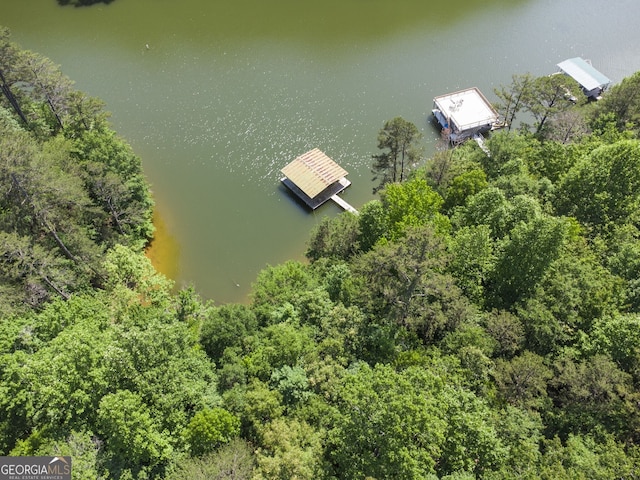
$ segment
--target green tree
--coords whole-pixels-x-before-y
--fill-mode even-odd
[[[360,237],[359,222],[359,218],[349,212],[345,212],[334,218],[324,217],[319,223],[315,225],[311,233],[306,252],[306,257],[313,262],[321,258],[329,258],[347,260],[359,251],[359,243],[358,238]]]
[[[512,75],[512,82],[508,87],[502,86],[498,88],[494,89],[494,91],[499,100],[496,106],[497,110],[507,125],[508,131],[512,128],[518,113],[523,109],[531,94],[532,85],[534,81],[534,77],[529,73],[522,75]]]
[[[69,273],[69,261],[63,258],[37,244],[33,244],[29,236],[20,236],[15,233],[0,232],[0,251],[4,255],[0,258],[1,272],[0,277],[5,287],[11,291],[15,292],[15,299],[4,307],[5,314],[14,309],[21,311],[19,298],[28,306],[37,308],[53,297],[70,299],[70,292],[78,288],[78,279]]]
[[[108,316],[103,312],[94,311],[94,317],[75,320],[75,324],[59,333],[51,340],[31,354],[18,350],[9,357],[4,359],[0,384],[4,392],[0,399],[0,408],[10,430],[4,440],[11,444],[17,440],[26,438],[36,430],[46,428],[51,430],[51,434],[59,438],[67,436],[73,431],[89,430],[96,425],[95,415],[101,397],[108,392],[108,380],[102,364],[106,347],[102,331]],[[88,310],[82,301],[75,301],[69,307],[72,316]],[[49,339],[45,328],[43,341]],[[30,327],[38,334],[37,324]],[[39,345],[39,340],[33,339],[32,344]]]
[[[462,173],[452,179],[446,191],[446,197],[444,207],[446,211],[451,211],[454,207],[465,204],[467,199],[482,190],[488,186],[486,175],[481,169],[474,169]]]
[[[116,470],[130,470],[136,474],[140,471],[157,472],[170,460],[173,451],[166,433],[160,430],[140,396],[127,390],[120,390],[115,393],[111,393],[103,397],[100,403],[98,411],[98,420],[99,430],[110,452],[109,464]]]
[[[8,117],[5,109],[0,110],[0,176],[3,194],[0,198],[0,229],[6,254],[2,289],[11,297],[37,307],[56,297],[68,298],[72,294],[103,283],[102,258],[106,246],[125,243],[140,251],[151,234],[151,199],[148,187],[142,175],[140,162],[125,144],[112,135],[100,117],[100,104],[71,89],[46,61],[25,54],[37,71],[29,73],[16,64],[12,73],[15,82],[25,89],[24,95],[36,96],[24,102],[38,102],[37,96],[47,96],[57,114],[55,123],[68,124],[69,94],[82,113],[73,113],[74,121],[102,131],[101,135],[77,125],[71,139],[61,136],[33,136]],[[42,92],[38,94],[35,87],[27,88],[38,74]],[[59,79],[61,91],[54,85]]]
[[[3,210],[2,227],[6,230],[29,236],[48,249],[56,249],[59,255],[67,258],[73,266],[76,276],[96,276],[97,261],[101,256],[101,247],[92,239],[91,223],[88,218],[93,212],[93,206],[81,183],[80,179],[66,173],[61,167],[58,152],[45,151],[27,135],[21,132],[0,138],[0,177],[6,193],[0,201]]]
[[[198,345],[196,336],[185,323],[175,321],[172,317],[164,318],[160,312],[149,307],[142,308],[138,305],[122,313],[127,316],[109,330],[112,342],[103,357],[108,383],[139,394],[145,400],[163,431],[178,432],[186,425],[193,411],[217,405],[220,400],[217,390],[217,378],[214,365]],[[176,435],[172,439],[179,448],[183,447],[180,437]]]
[[[599,354],[582,361],[576,361],[566,355],[557,358],[553,365],[555,372],[554,378],[550,382],[550,389],[556,409],[549,414],[548,424],[551,429],[564,437],[570,433],[581,433],[585,434],[603,429],[622,441],[628,441],[636,436],[640,418],[638,414],[637,402],[640,398],[639,394],[632,389],[631,376],[621,370],[617,366],[608,356]]]
[[[640,232],[637,227],[631,224],[624,224],[620,226],[612,228],[610,233],[605,237],[606,245],[606,252],[604,260],[604,264],[610,272],[624,280],[624,304],[629,311],[640,312]]]
[[[341,302],[346,305],[350,305],[352,300],[353,288],[353,278],[349,265],[341,262],[334,263],[328,260],[322,267],[322,273],[319,273],[323,279],[324,289],[328,295],[331,302],[337,303]],[[315,293],[321,293],[317,289]]]
[[[425,165],[423,170],[425,177],[430,185],[440,194],[444,197],[447,189],[452,178],[456,175],[457,153],[463,150],[463,143],[459,149],[450,149],[448,140],[442,148],[437,150]]]
[[[507,451],[506,459],[503,465],[493,471],[484,472],[483,478],[494,479],[502,479],[513,478],[535,480],[539,479],[539,464],[542,454],[540,445],[544,438],[542,432],[544,426],[539,415],[535,412],[525,410],[509,405],[499,409],[494,408],[491,413],[496,417],[496,428],[499,438],[503,441]]]
[[[440,234],[449,231],[449,221],[440,211],[443,204],[443,198],[431,188],[424,179],[414,178],[402,184],[398,183],[389,184],[381,193],[381,201],[386,219],[385,223],[387,228],[386,237],[390,240],[396,240],[401,237],[408,228],[426,225],[432,225]]]
[[[21,74],[21,80],[32,89],[30,93],[34,100],[46,105],[49,113],[45,117],[53,134],[64,129],[68,112],[68,104],[72,89],[72,83],[50,59],[30,51],[21,51],[17,59]]]
[[[295,321],[282,321],[264,328],[254,340],[254,344],[250,346],[251,352],[246,355],[244,360],[248,373],[265,381],[270,380],[273,369],[278,369],[288,365],[297,365],[314,344],[313,329],[308,326],[301,326]]]
[[[458,281],[458,284],[467,297],[479,305],[483,303],[484,297],[484,287],[489,278],[495,263],[495,246],[490,236],[491,232],[488,226],[484,225],[463,228],[454,233],[450,246],[451,260],[447,268]]]
[[[363,365],[346,377],[339,395],[338,407],[341,414],[329,436],[329,458],[339,474],[346,478],[424,478],[431,474],[447,475],[459,471],[479,472],[493,468],[501,463],[505,452],[493,426],[487,419],[488,407],[471,393],[460,386],[453,375],[443,373],[438,366],[409,367],[398,373],[388,366],[378,364],[373,368]]]
[[[559,257],[568,234],[568,225],[566,221],[560,218],[552,217],[539,217],[528,223],[521,223],[512,230],[509,239],[505,241],[501,252],[498,256],[491,280],[493,295],[495,295],[494,306],[510,306],[531,293],[543,276],[553,261]]]
[[[0,378],[0,389],[8,394],[0,396],[0,415],[5,419],[0,426],[4,430],[2,442],[11,448],[17,440],[24,439],[45,428],[53,438],[64,438],[74,431],[97,431],[99,422],[96,416],[102,398],[115,390],[127,390],[143,399],[160,431],[180,432],[189,419],[189,411],[218,403],[214,368],[201,349],[196,349],[196,338],[185,323],[174,321],[171,316],[165,317],[154,307],[122,302],[111,293],[102,292],[89,296],[75,296],[67,301],[60,300],[47,306],[45,310],[25,324],[13,343],[13,348],[23,348],[4,355]],[[180,437],[170,439],[178,449],[183,448]]]
[[[504,170],[509,162],[516,160],[520,160],[529,161],[529,159],[538,158],[541,147],[540,141],[526,132],[516,132],[498,131],[491,135],[486,142],[486,146],[490,151],[490,155],[482,155],[477,159],[489,179],[494,179],[506,173]]]
[[[107,125],[106,122],[109,114],[104,111],[105,106],[105,102],[98,98],[89,96],[82,91],[73,90],[69,96],[69,102],[68,109],[69,117],[65,132],[67,138],[74,138],[87,131],[95,129],[105,129]]]
[[[469,198],[466,206],[458,210],[452,219],[453,223],[462,226],[475,226],[484,225],[489,227],[492,239],[496,239],[504,237],[512,225],[510,219],[511,206],[503,191],[495,187],[490,186]]]
[[[361,289],[356,302],[377,322],[388,322],[392,325],[401,326],[414,333],[427,343],[439,338],[471,315],[472,309],[451,277],[443,272],[447,257],[441,239],[435,235],[430,227],[409,230],[405,238],[395,242],[379,246],[358,258],[353,267],[354,274],[359,280]]]
[[[557,437],[545,440],[542,444],[544,454],[540,459],[538,465],[538,472],[539,478],[552,479],[583,479],[606,480],[614,478],[622,478],[633,477],[638,467],[637,459],[627,455],[624,446],[617,442],[609,435],[576,435],[570,434],[564,443]]]
[[[493,375],[499,391],[504,399],[512,405],[529,409],[540,409],[545,407],[547,395],[547,385],[552,376],[551,370],[545,365],[542,357],[526,350],[523,354],[510,360],[497,359]]]
[[[102,474],[101,442],[88,432],[74,432],[63,438],[52,438],[44,436],[47,428],[33,435],[26,440],[19,442],[11,452],[11,456],[72,456],[72,474],[74,479],[85,480],[92,480],[104,478]]]
[[[524,110],[531,114],[535,120],[535,135],[544,137],[547,126],[547,122],[556,118],[559,114],[567,111],[577,104],[583,104],[586,100],[578,83],[568,76],[559,74],[547,76],[534,77],[529,74],[523,75],[513,75],[511,87],[496,89],[496,93],[500,99],[498,109],[509,124],[513,123],[518,112]]]
[[[513,198],[519,196],[530,196],[533,198],[537,198],[541,189],[550,188],[548,181],[540,180],[531,175],[526,161],[521,158],[514,158],[505,163],[501,170],[501,174],[494,180],[493,185],[505,192],[508,198]]]
[[[519,318],[507,311],[498,311],[494,310],[486,315],[483,321],[484,326],[487,332],[497,343],[495,350],[496,355],[501,358],[510,358],[520,351],[524,344],[525,336],[524,328]]]
[[[209,356],[213,359],[217,361],[222,357],[226,348],[231,347],[238,347],[242,346],[243,339],[250,335],[254,334],[257,329],[257,320],[252,310],[246,306],[238,304],[228,304],[212,309],[207,317],[202,321],[200,332],[200,342]]]
[[[255,461],[253,449],[247,442],[237,437],[211,453],[200,457],[193,457],[186,459],[182,459],[178,462],[174,470],[167,475],[166,480],[251,480]]]
[[[576,103],[582,105],[586,100],[579,85],[576,81],[565,75],[556,74],[556,75],[537,77],[533,82],[532,95],[526,99],[526,107],[536,120],[535,131],[535,135],[542,135],[546,127],[546,122],[555,118],[559,114],[574,108]]]
[[[308,378],[305,370],[298,366],[292,367],[286,365],[276,370],[271,374],[271,383],[282,395],[284,404],[291,407],[295,407],[299,403],[308,399],[310,395]]]
[[[302,292],[315,289],[318,285],[317,281],[306,266],[299,262],[289,261],[281,265],[268,267],[262,270],[252,288],[252,307],[257,316],[259,323],[264,325],[278,321],[274,311],[286,303],[294,305]]]
[[[446,410],[446,419],[448,427],[438,468],[440,474],[452,474],[456,472],[470,472],[477,475],[486,470],[492,470],[498,467],[504,462],[507,452],[502,442],[498,437],[495,427],[490,420],[490,410],[488,406],[471,392],[464,390],[445,389],[442,401]]]
[[[640,379],[640,316],[636,314],[629,314],[625,315],[617,315],[609,318],[605,317],[596,322],[588,340],[588,344],[584,346],[588,353],[592,354],[597,353],[609,355],[623,371],[633,375],[636,382]]]
[[[135,251],[130,248],[118,244],[108,251],[105,257],[103,267],[106,276],[104,288],[115,293],[114,298],[125,302],[132,301],[136,303],[140,302],[158,307],[167,307],[170,302],[170,291],[174,283],[154,269],[149,259],[141,253]]]
[[[478,395],[486,395],[489,389],[492,389],[490,374],[493,367],[492,357],[497,343],[482,326],[471,322],[464,322],[454,330],[448,333],[437,346],[443,353],[455,358],[459,361],[460,369],[460,374],[463,379],[464,385]]]
[[[446,422],[440,414],[439,405],[434,395],[426,395],[425,391],[432,393],[441,387],[440,380],[429,372],[419,369],[406,370],[403,374],[396,373],[389,366],[378,365],[373,369],[364,365],[346,378],[340,393],[339,408],[343,415],[330,436],[329,456],[338,473],[347,478],[424,478],[427,474],[435,473],[436,461],[440,458],[446,430]]]
[[[16,73],[17,59],[20,50],[17,45],[10,41],[10,32],[8,28],[0,26],[0,90],[8,103],[15,113],[26,126],[29,122],[23,111],[19,100],[14,93],[11,86],[17,81]]]
[[[602,101],[597,104],[595,112],[595,118],[601,117],[607,114],[613,114],[615,124],[619,131],[629,130],[630,128],[637,134],[639,133],[640,121],[640,72],[637,72],[632,75],[623,79],[621,82],[613,86],[603,97]]]
[[[23,126],[31,131],[39,138],[43,139],[62,131],[69,139],[104,123],[107,116],[103,111],[104,103],[98,99],[90,97],[73,89],[73,82],[61,72],[60,68],[49,59],[37,53],[23,50],[16,44],[10,41],[9,29],[3,27],[0,31],[0,88],[7,104],[21,121]]]
[[[190,449],[192,455],[199,456],[210,453],[216,449],[221,445],[229,442],[240,433],[240,420],[234,415],[222,408],[218,407],[214,408],[206,408],[197,412],[191,419],[186,428],[185,435],[185,439]]]
[[[266,383],[254,378],[249,383],[247,386],[237,386],[224,393],[224,399],[227,409],[239,417],[241,421],[241,431],[242,437],[254,442],[260,441],[260,430],[262,426],[278,418],[282,417],[284,410],[282,403],[282,396],[278,391],[270,389]]]
[[[387,218],[384,206],[380,200],[373,200],[363,205],[358,216],[359,230],[358,242],[361,252],[368,252],[378,241],[384,237],[387,231]]]
[[[540,295],[534,295],[518,302],[513,310],[523,326],[525,335],[524,347],[527,349],[540,355],[555,355],[564,347],[572,344],[575,339],[574,336],[576,332],[571,330],[568,326],[564,325],[553,313],[544,300]]]
[[[552,262],[532,294],[553,316],[567,333],[575,340],[582,334],[578,332],[590,332],[594,322],[601,318],[614,315],[622,305],[622,282],[601,264],[598,258],[585,243],[582,239],[575,239],[567,242],[557,259]],[[551,344],[563,337],[559,336],[555,340],[549,339]]]
[[[102,240],[111,244],[116,242],[129,244],[141,248],[151,237],[154,228],[151,221],[153,202],[148,184],[143,176],[140,158],[134,154],[130,146],[109,129],[103,126],[84,131],[73,139],[72,156],[79,170],[77,174],[83,179],[85,186],[95,203],[104,213],[104,219],[99,227]]]
[[[604,145],[595,149],[573,166],[563,179],[557,191],[557,198],[554,203],[559,213],[574,216],[582,223],[597,231],[606,230],[610,223],[619,224],[630,222],[637,222],[637,213],[640,200],[640,143],[636,140],[622,140],[610,145]]]
[[[322,468],[322,447],[320,434],[305,422],[294,418],[280,418],[274,420],[260,429],[261,435],[261,441],[256,453],[257,464],[253,479],[258,480],[287,480],[291,479],[306,480],[313,480],[321,477]]]
[[[414,124],[399,117],[397,117],[385,123],[378,136],[378,148],[384,152],[373,156],[373,165],[374,181],[379,181],[379,185],[374,188],[374,193],[382,189],[389,183],[401,182],[405,180],[409,171],[420,159],[421,152],[418,143],[422,136]]]

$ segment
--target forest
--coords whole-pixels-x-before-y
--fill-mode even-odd
[[[103,101],[82,94],[51,60],[14,44],[6,27],[0,30],[0,456],[71,455],[74,479],[598,479],[640,478],[640,71],[615,85],[597,102],[575,101],[581,94],[566,76],[514,75],[512,83],[496,89],[497,108],[512,126],[489,136],[485,151],[471,141],[450,149],[445,140],[430,159],[423,156],[419,129],[399,117],[387,122],[371,149],[376,196],[355,215],[347,212],[320,221],[308,237],[307,260],[266,267],[255,280],[248,303],[216,305],[200,298],[195,287],[179,289],[155,270],[143,252],[153,237],[153,201],[139,158],[110,125]]]

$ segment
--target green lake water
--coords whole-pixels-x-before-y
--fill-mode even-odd
[[[423,132],[426,155],[434,150],[438,134],[428,122],[433,96],[476,85],[493,101],[493,88],[510,82],[512,74],[531,72],[537,76],[554,72],[559,61],[581,55],[615,82],[640,69],[640,3],[636,0],[499,0],[444,2],[421,0],[330,0],[322,2],[283,0],[116,0],[111,4],[83,8],[59,7],[54,0],[1,0],[0,23],[9,27],[16,42],[50,57],[82,90],[106,100],[115,129],[130,142],[142,160],[163,220],[163,234],[172,237],[178,247],[165,249],[176,257],[174,278],[180,286],[193,284],[203,297],[219,303],[244,301],[260,269],[291,259],[302,259],[311,228],[323,217],[339,214],[337,206],[328,203],[313,213],[306,210],[279,185],[280,169],[299,154],[317,146],[350,172],[351,186],[342,196],[357,208],[373,198],[370,168],[378,131],[385,121],[399,115],[415,123]]]

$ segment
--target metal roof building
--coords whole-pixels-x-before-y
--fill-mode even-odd
[[[280,171],[286,176],[280,180],[311,208],[315,209],[348,187],[351,183],[345,178],[348,172],[337,164],[322,151],[316,148],[296,158]]]
[[[592,66],[591,63],[579,57],[575,57],[562,62],[556,65],[562,72],[576,80],[581,86],[586,96],[595,99],[610,85],[611,80]]]
[[[433,113],[443,129],[450,131],[449,137],[452,142],[459,142],[471,137],[476,134],[491,130],[496,125],[499,116],[495,109],[478,88],[474,87],[434,98],[434,104]]]

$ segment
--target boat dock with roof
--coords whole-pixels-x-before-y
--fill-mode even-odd
[[[575,57],[562,62],[557,65],[561,72],[571,77],[579,83],[585,95],[590,99],[594,100],[599,99],[601,95],[610,84],[611,80],[592,66],[590,62],[579,57]]]
[[[495,109],[478,88],[474,87],[435,97],[432,113],[440,125],[444,134],[451,143],[457,144],[481,134],[502,126],[498,121],[499,116]]]
[[[342,208],[353,213],[357,213],[356,209],[350,205],[338,195],[352,184],[346,178],[347,172],[323,152],[316,148],[299,156],[281,170],[284,176],[280,181],[300,198],[310,208],[314,210],[331,199]]]

